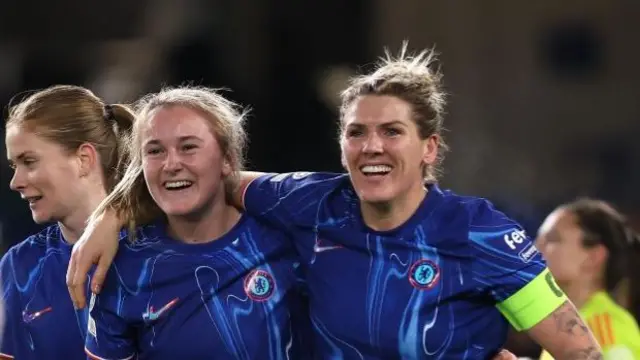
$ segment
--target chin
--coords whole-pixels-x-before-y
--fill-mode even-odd
[[[162,209],[164,213],[168,216],[172,216],[181,217],[188,216],[193,214],[196,212],[194,208],[190,207],[173,207],[169,208],[166,208]]]
[[[360,201],[373,204],[382,204],[391,202],[394,198],[393,194],[392,194],[387,191],[381,190],[383,191],[364,191],[358,192],[359,197]]]
[[[36,212],[32,212],[32,218],[35,223],[41,225],[39,224],[44,224],[49,223],[54,221],[51,215],[50,215],[46,213]]]
[[[182,217],[189,217],[197,214],[202,207],[198,204],[194,202],[185,202],[183,203],[175,203],[159,204],[161,209],[167,216]]]

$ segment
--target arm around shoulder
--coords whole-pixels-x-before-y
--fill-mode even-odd
[[[84,308],[86,300],[86,288],[85,284],[89,271],[93,265],[97,265],[95,272],[93,274],[91,288],[93,292],[99,293],[107,272],[117,252],[119,237],[119,232],[122,226],[122,222],[114,211],[107,210],[106,212],[91,220],[78,242],[74,245],[66,276],[67,284],[73,303],[76,308]]]
[[[245,209],[244,197],[245,193],[251,182],[263,175],[266,173],[259,172],[241,171],[237,184],[234,188],[231,195],[231,199],[232,205],[236,207],[241,210]]]

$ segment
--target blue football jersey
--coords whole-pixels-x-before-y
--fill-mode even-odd
[[[90,314],[86,344],[87,356],[96,359],[263,359],[267,360],[307,358],[312,350],[306,346],[302,348],[298,334],[310,333],[309,329],[299,328],[308,318],[308,309],[304,308],[300,293],[301,282],[299,263],[290,239],[285,233],[259,223],[248,215],[243,215],[239,222],[225,235],[211,242],[200,244],[185,244],[170,238],[163,222],[141,227],[133,244],[124,238],[100,294],[91,298],[89,304]]]
[[[72,248],[69,244],[65,242],[58,225],[53,225],[30,237],[10,249],[1,260],[0,268],[6,321],[2,334],[0,346],[0,359],[86,359],[84,344],[87,320],[87,310],[74,310],[65,279]]]
[[[521,329],[530,328],[549,314],[563,302],[563,297],[552,284],[541,255],[519,225],[495,209],[485,199],[460,196],[431,184],[425,199],[413,216],[401,226],[391,231],[375,231],[366,226],[361,217],[358,198],[347,175],[314,173],[265,175],[253,181],[246,190],[243,201],[248,213],[292,233],[307,276],[311,317],[315,332],[315,350],[321,359],[489,359],[503,346],[508,328],[506,317]],[[541,296],[551,294],[556,300],[539,306],[529,293],[517,296],[535,279],[535,284],[550,284],[537,287]]]

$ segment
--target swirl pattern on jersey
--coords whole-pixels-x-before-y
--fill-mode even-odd
[[[87,312],[83,310],[74,310],[66,286],[65,277],[72,247],[64,241],[58,225],[53,225],[30,237],[10,249],[4,256],[1,263],[3,297],[7,321],[1,343],[2,349],[0,353],[9,353],[17,358],[26,358],[42,356],[46,354],[74,359],[84,358],[83,346],[86,333]],[[51,332],[52,328],[62,323],[73,323],[77,326],[68,328],[63,332]],[[66,349],[61,349],[60,344],[65,344]],[[86,284],[90,283],[89,276]]]
[[[292,234],[303,263],[306,267],[311,298],[311,315],[320,357],[330,359],[480,359],[489,357],[497,351],[506,337],[507,322],[495,305],[511,296],[544,270],[545,266],[538,252],[517,224],[494,208],[485,199],[459,196],[430,184],[427,196],[411,218],[398,228],[387,231],[375,231],[365,225],[360,214],[359,201],[347,175],[314,173],[267,175],[253,181],[245,193],[245,206],[248,212]]]
[[[145,324],[136,341],[129,341],[129,347],[138,342],[138,347],[129,351],[150,358],[170,358],[170,352],[187,356],[202,356],[212,352],[224,358],[253,359],[259,354],[262,359],[291,359],[294,349],[294,333],[291,328],[289,306],[296,284],[294,253],[289,243],[284,241],[285,236],[271,230],[265,231],[263,226],[245,219],[242,226],[238,225],[222,238],[206,244],[196,245],[181,244],[166,237],[163,226],[149,226],[138,230],[138,239],[133,243],[124,245],[113,266],[113,279],[110,289],[102,291],[96,306],[95,319],[98,323],[98,335],[88,345],[91,352],[98,352],[100,357],[109,352],[109,345],[101,343],[100,327],[107,328],[103,333],[120,334],[133,327],[140,318]],[[119,323],[110,327],[110,321],[99,317],[112,309]],[[114,353],[121,356],[116,337],[110,336]],[[193,338],[202,338],[205,343],[201,343]],[[188,341],[195,345],[187,346]]]

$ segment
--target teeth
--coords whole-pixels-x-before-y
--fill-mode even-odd
[[[390,166],[386,165],[368,165],[361,168],[361,171],[366,174],[370,174],[387,173],[391,171],[392,169]]]
[[[34,203],[42,198],[42,196],[37,196],[35,197],[29,197],[25,199],[29,202],[27,203]]]
[[[166,182],[165,184],[165,188],[169,189],[185,187],[192,185],[192,182],[190,181],[173,181],[171,182]]]

